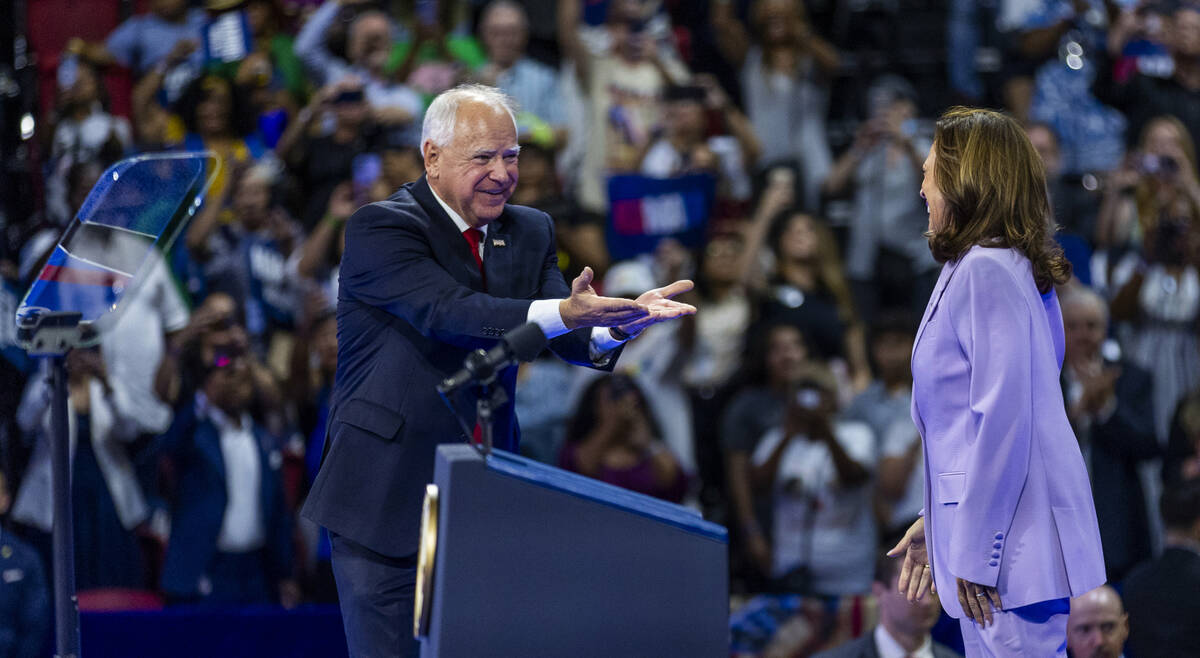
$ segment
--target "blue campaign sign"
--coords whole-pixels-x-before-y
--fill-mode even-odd
[[[47,313],[63,311],[80,312],[80,322],[95,329],[91,334],[95,336],[115,320],[122,298],[138,285],[142,269],[151,263],[149,257],[153,251],[165,252],[197,209],[219,166],[219,160],[210,152],[146,154],[120,161],[103,174],[32,284],[16,313],[17,325],[24,325]]]
[[[609,250],[614,260],[622,260],[653,251],[662,238],[671,237],[690,247],[696,247],[702,239],[715,195],[715,178],[707,174],[694,174],[668,178],[655,178],[632,174],[611,176],[608,181],[610,212],[606,234]]]

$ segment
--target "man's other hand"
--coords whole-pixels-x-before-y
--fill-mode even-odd
[[[629,323],[618,325],[617,330],[633,337],[649,326],[655,324],[687,315],[696,313],[697,308],[692,305],[672,300],[675,296],[691,291],[695,285],[689,280],[679,280],[668,285],[645,292],[634,301],[649,311],[646,316]]]
[[[631,324],[648,317],[652,311],[638,301],[598,296],[591,285],[594,275],[590,267],[585,267],[583,271],[572,283],[570,297],[560,302],[559,309],[564,325],[569,329],[575,329],[581,327],[614,327]]]

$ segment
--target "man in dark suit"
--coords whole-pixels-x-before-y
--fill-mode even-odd
[[[1166,485],[1161,502],[1161,511],[1166,532],[1164,552],[1161,556],[1134,569],[1127,577],[1124,594],[1129,614],[1129,654],[1142,658],[1200,656],[1200,523],[1200,477]]]
[[[292,522],[285,505],[280,470],[283,458],[277,443],[248,413],[255,391],[244,348],[238,345],[217,346],[207,357],[200,391],[177,411],[171,427],[159,440],[159,447],[171,460],[177,480],[170,537],[163,567],[162,586],[171,603],[244,604],[282,602],[292,605],[298,592],[291,578]]]
[[[1108,582],[1119,583],[1134,565],[1151,557],[1151,540],[1146,501],[1137,471],[1142,463],[1159,455],[1159,447],[1153,431],[1152,379],[1148,373],[1130,363],[1107,364],[1101,353],[1108,326],[1107,306],[1100,297],[1089,289],[1080,287],[1065,294],[1062,299],[1066,348],[1062,376],[1069,417],[1087,464],[1096,507]]]
[[[421,502],[426,484],[432,480],[436,444],[467,440],[453,414],[442,405],[435,391],[436,384],[457,370],[470,350],[492,347],[505,331],[535,321],[550,339],[550,349],[569,362],[597,368],[612,368],[621,344],[649,325],[695,311],[669,298],[692,288],[683,280],[628,301],[597,296],[591,287],[592,272],[588,268],[568,287],[558,269],[552,219],[546,213],[506,203],[517,182],[517,133],[511,101],[496,89],[472,84],[443,93],[430,105],[423,124],[422,147],[426,174],[385,201],[360,208],[348,221],[340,277],[337,317],[339,353],[323,462],[304,508],[304,515],[331,531],[333,567],[351,655],[413,655],[419,648],[410,635]],[[497,448],[515,451],[520,436],[513,410],[516,370],[510,367],[498,378],[510,401],[494,412],[494,441]],[[460,416],[474,415],[474,393],[463,390],[452,401]]]
[[[930,632],[940,616],[941,608],[936,594],[931,594],[912,602],[896,587],[902,562],[881,553],[877,557],[872,592],[878,604],[879,622],[873,631],[833,649],[818,654],[813,658],[951,658],[959,655],[946,646],[933,642]]]

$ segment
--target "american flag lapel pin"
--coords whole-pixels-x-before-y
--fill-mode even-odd
[[[506,243],[504,239],[498,238],[493,238],[492,243],[493,247],[505,247]]]

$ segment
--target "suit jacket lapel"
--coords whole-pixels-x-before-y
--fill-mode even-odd
[[[220,443],[220,430],[216,423],[210,418],[205,418],[197,427],[195,441],[198,451],[207,459],[224,481],[227,477],[223,454]]]
[[[487,275],[488,294],[499,297],[515,297],[510,289],[513,278],[513,256],[512,239],[508,231],[509,222],[507,211],[490,224],[484,242],[484,268]]]
[[[946,263],[944,266],[933,291],[920,325],[914,343],[914,354],[928,323],[936,309],[948,284],[950,279],[961,260]]]
[[[455,263],[446,263],[448,269],[455,278],[465,283],[475,290],[484,290],[483,281],[469,245],[452,220],[435,197],[424,174],[410,186],[413,197],[430,218],[432,239],[442,243],[433,245],[433,250],[451,254]],[[489,250],[485,245],[485,257]]]

